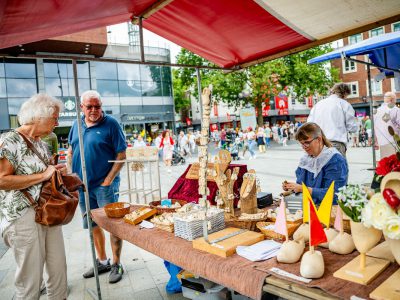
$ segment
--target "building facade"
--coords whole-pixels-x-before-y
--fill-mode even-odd
[[[332,61],[332,65],[340,70],[339,76],[342,81],[350,85],[352,93],[348,98],[348,100],[352,105],[356,111],[357,116],[362,117],[367,115],[371,116],[369,101],[369,92],[367,72],[367,66],[363,64],[339,59]],[[371,83],[373,99],[375,106],[382,103],[384,93],[391,91],[396,92],[397,102],[400,106],[400,90],[396,86],[393,78],[385,78],[378,81],[374,78],[380,73],[379,69],[372,67],[371,70]],[[347,45],[359,42],[368,38],[395,31],[400,31],[400,22],[395,23],[379,27],[366,32],[347,37],[343,39],[343,45]],[[357,56],[356,60],[368,61],[368,56]]]
[[[150,133],[160,129],[174,128],[174,110],[171,71],[170,67],[164,67],[122,63],[116,63],[97,61],[85,61],[84,55],[114,58],[139,59],[140,55],[137,47],[125,45],[81,44],[80,39],[86,38],[86,34],[79,33],[74,41],[71,35],[62,38],[67,41],[48,41],[31,45],[23,45],[9,49],[2,50],[9,54],[23,51],[30,54],[45,54],[51,56],[75,54],[83,55],[82,60],[77,61],[79,95],[86,90],[93,89],[98,91],[102,97],[103,110],[117,119],[128,134],[145,130]],[[59,137],[66,137],[73,122],[76,118],[75,93],[72,62],[68,60],[34,58],[36,59],[11,58],[6,56],[0,59],[0,131],[18,127],[17,114],[23,102],[36,93],[40,92],[47,93],[63,101],[65,110],[60,114],[59,125],[55,130]],[[169,49],[153,47],[145,47],[145,57],[147,61],[170,62],[170,56]],[[52,48],[53,52],[45,52]]]

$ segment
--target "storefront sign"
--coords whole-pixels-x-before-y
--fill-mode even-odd
[[[218,125],[216,124],[211,124],[210,126],[210,130],[211,132],[218,131]]]
[[[288,115],[288,100],[287,95],[279,94],[279,96],[276,96],[275,99],[275,104],[276,108],[278,111],[278,115]]]
[[[246,129],[250,127],[254,129],[256,126],[257,125],[255,108],[253,107],[245,107],[240,110],[240,116],[241,126],[242,130]]]
[[[313,107],[313,98],[314,97],[310,96],[308,98],[308,107],[311,108]]]
[[[213,108],[214,116],[218,117],[218,105],[215,101],[213,104]]]

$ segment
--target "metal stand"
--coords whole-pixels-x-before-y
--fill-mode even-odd
[[[160,177],[159,162],[158,157],[146,159],[138,158],[130,158],[123,160],[110,160],[111,163],[117,162],[124,163],[126,168],[128,185],[128,189],[119,192],[120,195],[128,195],[130,203],[147,204],[152,201],[161,200],[161,192]],[[133,171],[130,167],[135,163],[140,163],[144,165],[142,170]],[[134,173],[132,179],[131,173]]]
[[[76,60],[74,59],[72,60],[73,68],[74,79],[75,91],[75,102],[77,114],[77,122],[79,143],[79,147],[83,179],[83,182],[86,187],[88,186],[87,181],[87,177],[85,159],[83,141],[83,135],[81,115],[79,94],[78,83],[77,71],[77,67]],[[86,289],[92,298],[100,300],[102,299],[97,266],[96,256],[93,238],[92,220],[91,219],[89,199],[88,189],[86,188],[84,192],[85,203],[86,211],[86,215],[88,226],[92,257],[97,290],[97,295],[90,289]]]

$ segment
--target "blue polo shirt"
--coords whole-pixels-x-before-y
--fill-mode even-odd
[[[102,183],[114,164],[107,161],[111,160],[115,160],[118,153],[125,151],[127,148],[123,131],[117,120],[110,116],[103,113],[103,117],[100,122],[93,126],[87,127],[84,121],[84,115],[82,118],[83,140],[85,159],[89,189],[97,187]],[[68,139],[73,151],[72,166],[72,171],[78,174],[82,180],[82,174],[81,161],[78,136],[78,130],[77,121],[75,121],[70,131]]]

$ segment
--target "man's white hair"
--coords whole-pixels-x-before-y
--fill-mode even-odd
[[[396,100],[396,94],[393,92],[387,92],[383,95],[386,97],[390,97],[392,100]],[[389,101],[384,101],[387,102]]]
[[[52,117],[56,110],[60,112],[63,110],[64,106],[63,102],[47,94],[40,93],[33,96],[22,104],[21,108],[18,114],[18,122],[22,125],[32,124],[40,118]]]
[[[81,102],[82,104],[85,100],[94,99],[94,98],[99,100],[101,103],[101,97],[99,93],[97,91],[93,90],[87,90],[89,91],[85,91],[81,96]]]

